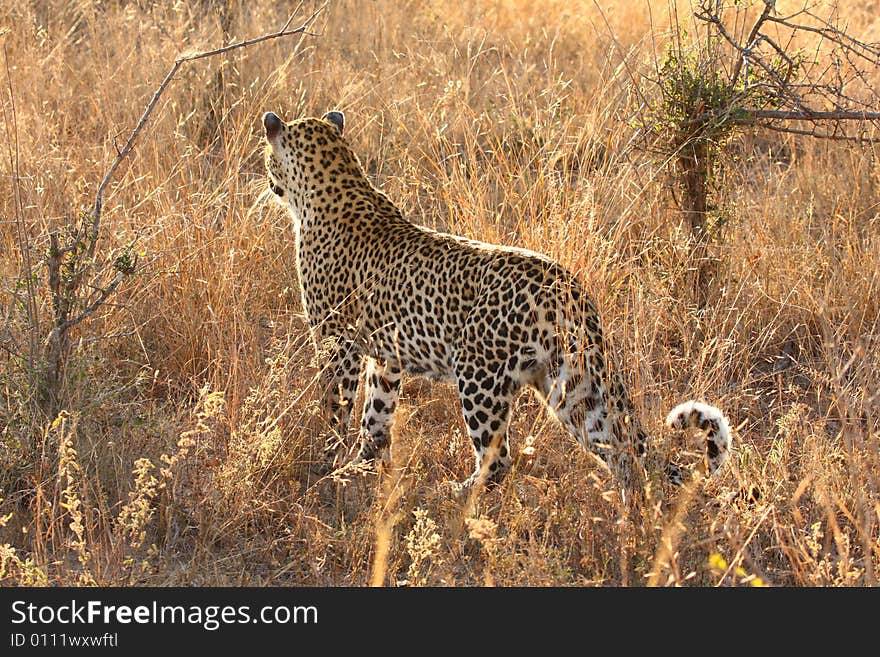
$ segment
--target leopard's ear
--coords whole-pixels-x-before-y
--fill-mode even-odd
[[[275,114],[271,112],[264,113],[263,121],[266,138],[271,141],[280,133],[283,123],[281,119]]]
[[[329,122],[334,125],[337,129],[340,135],[342,135],[344,130],[344,114],[340,111],[334,111],[329,112],[324,115],[323,119]]]

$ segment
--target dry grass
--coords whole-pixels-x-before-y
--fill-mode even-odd
[[[33,403],[26,362],[0,350],[0,576],[10,584],[425,585],[561,585],[680,584],[875,585],[880,558],[880,169],[876,150],[856,145],[745,135],[733,145],[740,157],[727,169],[718,208],[728,221],[710,250],[717,270],[709,307],[699,310],[688,300],[688,242],[661,163],[631,147],[619,48],[631,49],[634,64],[646,60],[648,13],[645,3],[604,2],[617,47],[592,2],[514,0],[477,2],[336,0],[319,23],[320,36],[271,43],[187,67],[167,92],[135,153],[108,191],[100,249],[102,265],[137,234],[144,269],[73,336],[80,340],[68,363],[63,415],[46,418]],[[275,204],[257,201],[266,186],[260,158],[260,114],[270,108],[290,118],[332,109],[346,111],[348,136],[371,176],[414,220],[459,234],[549,253],[577,272],[595,298],[638,407],[660,453],[682,447],[661,425],[666,409],[691,396],[719,404],[738,428],[733,464],[712,482],[678,492],[655,485],[646,503],[625,515],[609,477],[559,429],[528,394],[518,398],[510,430],[518,467],[502,487],[464,508],[443,484],[469,475],[472,459],[452,388],[405,378],[391,475],[317,480],[309,471],[322,429],[313,382],[317,367],[300,312],[289,221]],[[38,314],[45,326],[50,310],[42,258],[49,233],[88,206],[113,152],[113,137],[125,137],[178,52],[217,46],[225,37],[211,3],[33,2],[0,8],[0,32],[12,87],[0,96],[6,125],[17,127],[23,210],[18,224],[9,147],[0,154],[0,329],[25,345],[34,334],[13,292],[22,285],[18,228],[23,226],[36,264]],[[232,3],[230,36],[243,37],[279,29],[287,2]],[[880,40],[869,2],[852,2],[850,29],[866,41]],[[756,504],[736,498],[745,485],[762,491]]]

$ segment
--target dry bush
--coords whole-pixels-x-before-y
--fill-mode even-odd
[[[11,584],[520,585],[875,585],[880,555],[880,422],[878,416],[880,333],[880,167],[873,147],[757,134],[737,137],[738,159],[725,170],[717,206],[727,219],[710,255],[717,263],[707,306],[691,307],[682,293],[690,268],[687,228],[669,193],[665,164],[634,148],[620,58],[646,64],[649,16],[643,3],[608,2],[604,12],[615,40],[593,5],[562,1],[477,3],[336,0],[307,41],[270,43],[186,68],[169,88],[135,152],[108,191],[99,251],[107,259],[135,238],[145,268],[77,332],[65,378],[64,416],[44,417],[29,396],[27,363],[0,349],[0,578]],[[596,300],[619,362],[659,454],[696,448],[661,428],[665,411],[684,398],[700,397],[721,405],[737,428],[733,461],[716,479],[685,490],[667,490],[654,470],[646,501],[628,514],[608,477],[526,393],[516,402],[510,430],[517,467],[503,486],[467,506],[454,499],[445,482],[465,478],[472,463],[453,388],[406,377],[394,437],[393,468],[389,474],[320,477],[312,472],[322,432],[315,382],[319,368],[302,318],[288,217],[264,196],[259,117],[268,109],[288,118],[344,109],[349,137],[370,176],[415,221],[463,235],[546,252],[577,272]],[[126,136],[176,54],[274,30],[286,4],[265,0],[231,5],[224,19],[209,3],[34,2],[0,7],[0,31],[12,85],[0,97],[7,123],[15,100],[24,223],[15,222],[13,169],[3,148],[0,170],[0,346],[27,340],[31,328],[15,294],[23,283],[17,228],[24,226],[39,286],[50,232],[89,205],[119,136]],[[852,32],[875,42],[880,28],[865,2],[847,3]],[[49,317],[50,300],[40,291],[36,316]]]

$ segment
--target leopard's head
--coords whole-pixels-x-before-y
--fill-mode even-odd
[[[268,112],[263,115],[264,134],[266,142],[265,159],[269,189],[282,201],[293,204],[295,194],[323,180],[339,167],[339,162],[345,162],[354,156],[343,137],[344,115],[338,111],[330,111],[321,118],[305,118],[286,123],[276,114]]]

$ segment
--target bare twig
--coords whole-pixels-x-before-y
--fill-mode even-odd
[[[827,132],[816,129],[805,129],[771,123],[762,124],[763,128],[773,131],[806,136],[833,141],[841,141],[866,143],[880,143],[880,137],[850,135],[831,132]]]
[[[743,65],[749,55],[748,51],[752,48],[763,24],[770,18],[770,13],[775,9],[775,0],[764,0],[765,7],[758,19],[756,21],[745,42],[744,48],[741,50],[742,56],[736,59],[730,75],[730,80],[731,88],[735,85]],[[698,14],[697,18],[702,18]]]
[[[682,122],[683,125],[696,125],[719,120],[729,121],[733,123],[749,125],[760,119],[771,121],[777,120],[792,121],[808,121],[812,122],[828,120],[841,121],[855,121],[866,122],[880,120],[880,112],[873,112],[854,110],[842,110],[816,111],[806,108],[802,111],[790,110],[773,110],[730,108],[726,108],[722,111],[705,112]]]
[[[292,13],[284,25],[279,31],[244,40],[211,50],[180,55],[173,64],[152,97],[131,134],[106,173],[98,188],[92,213],[88,254],[89,260],[93,257],[99,229],[105,189],[120,165],[130,153],[137,138],[143,129],[163,93],[182,65],[188,62],[215,56],[263,42],[297,34],[309,34],[308,27],[313,24],[326,7],[330,0],[326,1],[317,9],[298,27],[292,29],[288,28],[296,12]]]
[[[877,60],[880,56],[880,46],[864,43],[852,37],[825,20],[808,11],[804,11],[803,13],[822,24],[819,28],[800,23],[793,23],[783,18],[769,17],[768,21],[788,28],[794,31],[803,31],[818,34],[823,38],[840,46],[854,51],[864,58],[873,58]]]
[[[57,330],[62,332],[81,322],[90,316],[110,297],[121,282],[126,278],[127,274],[123,272],[118,272],[108,286],[99,289],[98,293],[89,305],[81,312],[73,318],[63,321],[54,328],[53,332]]]
[[[754,119],[812,121],[825,121],[829,120],[850,121],[871,121],[880,120],[880,112],[876,111],[843,110],[819,111],[806,108],[802,111],[770,110],[747,110],[749,115]]]

